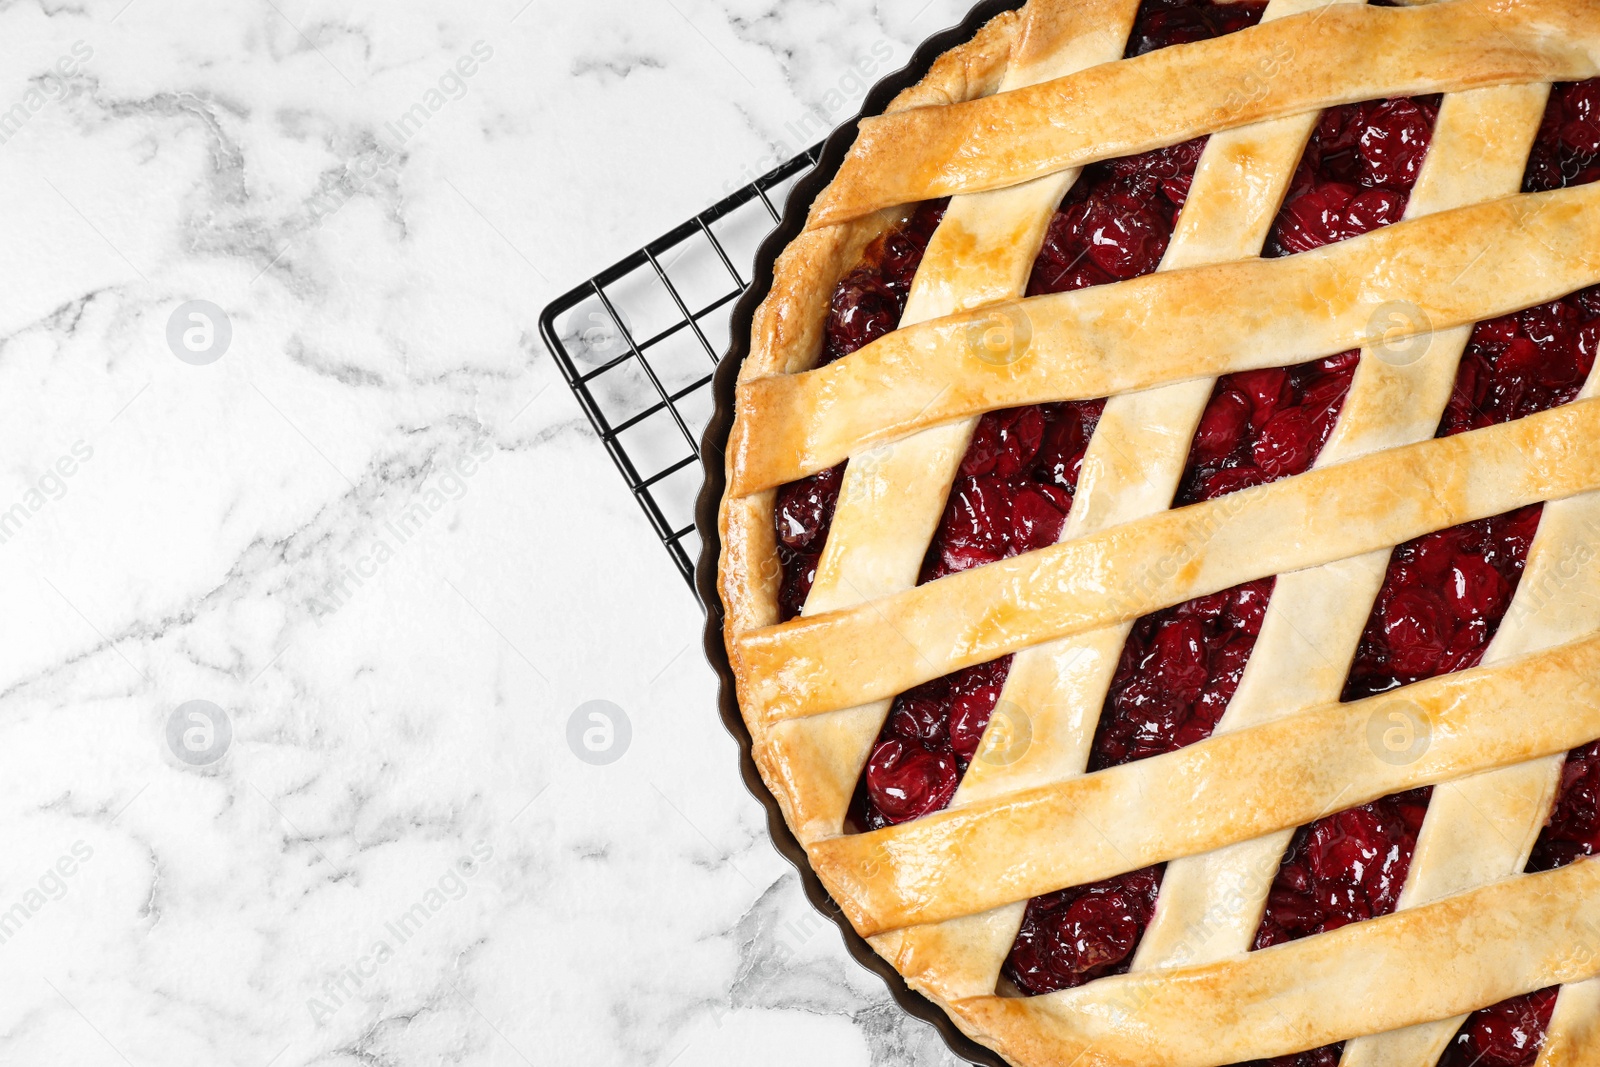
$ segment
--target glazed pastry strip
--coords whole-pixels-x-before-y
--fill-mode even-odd
[[[979,749],[950,805],[952,809],[1083,774],[1106,693],[1131,625],[1119,625],[1025,649],[1016,656]],[[1212,390],[1212,380],[1200,379],[1109,398],[1089,443],[1062,541],[1168,509],[1185,464],[1194,430]],[[1272,226],[1290,178],[1319,116],[1312,114],[1269,122],[1212,137],[1203,152],[1160,270],[1166,271],[1257,255]],[[947,1000],[993,992],[1026,907],[1018,902],[975,915],[901,930],[891,959],[911,985]],[[1273,0],[1263,18],[1281,18],[1321,4],[1314,0]],[[1027,742],[1019,747],[1006,730],[1017,723],[1027,723]]]
[[[1552,1040],[1554,1040],[1554,1036],[1557,1031],[1558,1027],[1552,1027]],[[1010,922],[1011,929],[1010,933],[1014,935],[1014,921]],[[965,443],[965,432],[963,432],[962,437],[962,442]],[[877,942],[881,942],[883,941],[882,937],[878,937]],[[882,712],[878,716],[878,720],[882,720]],[[966,792],[966,784],[963,784],[963,792]],[[1573,286],[1568,286],[1568,288],[1579,288],[1575,285]],[[1125,400],[1134,400],[1134,398],[1129,397]],[[1005,923],[1000,923],[1000,925],[1005,926]],[[1120,629],[1120,627],[1114,627],[1114,629]],[[1274,362],[1274,365],[1277,365],[1277,362]],[[955,459],[958,459],[958,456],[955,456]],[[1551,293],[1554,294],[1561,294],[1559,293]],[[982,918],[980,917],[972,917],[975,918]],[[1346,347],[1345,345],[1340,347]],[[1085,488],[1089,488],[1086,485]],[[1089,496],[1086,493],[1085,496]],[[1464,331],[1461,332],[1464,334]],[[1381,577],[1381,574],[1378,575]],[[1203,396],[1202,401],[1203,403]],[[1085,473],[1088,474],[1088,472]],[[954,923],[951,924],[954,925]],[[992,925],[992,923],[989,924]]]
[[[1346,559],[1451,526],[1600,488],[1600,453],[1591,446],[1600,431],[1600,400],[1586,400],[1496,426],[1387,451],[1129,523],[1077,540],[969,570],[867,604],[736,635],[733,646],[750,675],[744,694],[748,713],[773,720],[802,717],[893,695],[927,680],[1049,640],[1116,623],[1255,579]],[[1373,517],[1353,525],[1350,515]]]
[[[763,429],[752,435],[743,423],[730,440],[731,492],[744,494],[794,480],[927,427],[1001,408],[1121,394],[1172,382],[1300,362],[1383,341],[1468,324],[1559,298],[1600,280],[1600,186],[1508,197],[1418,218],[1303,254],[1168,271],[1117,284],[1016,301],[899,330],[834,364],[801,374],[763,377],[740,384],[739,404]]]
[[[1215,963],[1108,977],[1071,990],[1031,998],[979,997],[952,1004],[969,1031],[997,1041],[1027,1063],[1074,1063],[1088,1067],[1139,1064],[1149,1067],[1206,1067],[1275,1056],[1460,1013],[1556,983],[1582,981],[1600,971],[1595,932],[1600,923],[1600,863],[1580,862],[1555,871],[1514,877],[1452,898]]]
[[[1216,728],[1219,733],[1247,727],[1338,699],[1390,558],[1386,549],[1278,578],[1260,634],[1237,692]],[[1168,865],[1155,914],[1141,942],[1134,967],[1200,962],[1250,949],[1290,833],[1284,831]],[[1520,187],[1527,156],[1548,101],[1547,85],[1499,87],[1451,95],[1442,103],[1432,146],[1407,209],[1413,218],[1512,193]],[[1430,334],[1404,353],[1415,361],[1396,361],[1388,348],[1366,350],[1330,441],[1316,460],[1319,467],[1432,437],[1449,399],[1470,327]]]
[[[1218,729],[1219,733],[1294,710],[1287,704],[1336,700],[1386,566],[1388,551],[1280,578],[1248,672]],[[1546,818],[1563,760],[1559,753],[1436,788],[1399,906],[1406,908],[1520,872]],[[1134,968],[1215,959],[1249,949],[1289,833],[1280,833],[1168,864],[1155,916],[1142,939]],[[1409,205],[1408,217],[1514,192],[1520,186],[1525,160],[1548,99],[1548,85],[1530,85],[1479,90],[1446,98],[1424,172]],[[1484,659],[1485,665],[1574,639],[1600,627],[1600,574],[1565,574],[1571,563],[1595,558],[1594,534],[1600,530],[1600,500],[1588,495],[1548,505],[1515,603]],[[1408,367],[1391,367],[1367,352],[1332,440],[1319,458],[1319,465],[1429,435],[1442,413],[1469,330],[1434,335],[1423,357]],[[1463,1020],[1457,1017],[1351,1040],[1343,1051],[1343,1067],[1432,1067]],[[1546,1046],[1556,1054],[1592,1037],[1599,1011],[1593,994],[1562,992],[1566,1002],[1551,1024]]]
[[[998,943],[1002,937],[1006,944],[1010,944],[1010,937],[1014,937],[1014,929],[1016,929],[1016,919],[1021,911],[1021,904],[1006,905],[980,915],[971,915],[971,917],[959,918],[936,928],[932,926],[925,926],[905,931],[896,931],[896,935],[892,941],[881,934],[874,937],[874,943],[882,950],[888,945],[900,945],[910,950],[895,962],[912,980],[912,984],[916,985],[914,970],[918,952],[935,952],[943,947],[940,942],[946,939],[957,939],[968,934],[976,934],[982,941]],[[1584,1048],[1581,1044],[1582,1033],[1587,1033],[1584,1029],[1587,1024],[1583,1020],[1588,1018],[1580,1013],[1574,1017],[1574,1005],[1581,1006],[1584,1001],[1574,1000],[1563,993],[1562,1009],[1558,1009],[1557,1018],[1552,1024],[1550,1031],[1550,1046],[1546,1050],[1547,1055],[1556,1054],[1563,1048],[1569,1049]],[[1554,296],[1559,296],[1575,288],[1579,288],[1587,282],[1577,282],[1572,285],[1561,285],[1552,281],[1552,291],[1548,294],[1540,293],[1538,299],[1529,299],[1528,304]],[[1019,676],[1026,672],[1024,668],[1024,661],[1030,657],[1030,653],[1037,653],[1044,650],[1045,646],[1036,646],[1020,656],[1017,663],[1013,668],[1013,680],[1018,680]],[[963,782],[962,793],[958,793],[957,806],[962,805],[962,801],[977,797],[982,790],[968,790],[968,785],[977,783],[971,781],[971,773],[968,782]],[[1083,495],[1079,502],[1087,502],[1091,497],[1091,489],[1090,466],[1085,461],[1085,482],[1081,483]],[[1344,422],[1341,422],[1341,430],[1336,430],[1336,436],[1325,454],[1323,465],[1330,459],[1336,459],[1336,446],[1339,442],[1339,435],[1344,434]],[[1084,638],[1103,637],[1112,633],[1125,633],[1125,628],[1120,625],[1115,625],[1109,629],[1090,633]],[[1450,331],[1460,335],[1453,347],[1457,351],[1452,355],[1447,355],[1441,358],[1449,358],[1453,361],[1454,355],[1459,355],[1459,348],[1466,338],[1467,330]],[[1090,529],[1090,526],[1081,526],[1076,522],[1080,516],[1080,510],[1075,503],[1073,526],[1079,526],[1069,533],[1081,534]],[[972,1014],[960,1010],[964,1005],[957,1005],[958,1013],[971,1019],[978,1014],[984,1013],[984,1005],[974,1005]],[[1006,789],[1005,774],[999,774],[991,784],[998,796],[998,790]],[[1130,408],[1143,397],[1121,397],[1113,399],[1112,406],[1117,406],[1119,402],[1127,402]],[[970,430],[971,422],[969,417],[958,438],[961,447],[965,448],[966,436]],[[1042,657],[1040,661],[1041,673],[1048,672],[1055,663],[1046,657]],[[1059,766],[1072,761],[1065,753],[1053,753]],[[1449,348],[1452,340],[1443,335],[1431,342],[1436,346],[1440,346],[1440,341],[1446,342],[1443,347]],[[1376,581],[1381,581],[1381,560],[1373,577],[1373,584],[1376,588]],[[1482,315],[1499,314],[1493,310],[1484,313],[1481,306],[1472,318],[1482,317]],[[1279,357],[1269,363],[1261,363],[1262,366],[1271,365],[1282,365],[1286,358]],[[779,727],[800,725],[801,721],[782,721],[778,723]],[[1280,593],[1284,585],[1289,584],[1297,576],[1286,576],[1280,583]],[[1151,1057],[1147,1056],[1141,1058],[1148,1062],[1166,1062],[1160,1057]],[[909,944],[913,941],[909,934],[918,934],[923,944]],[[808,606],[808,612],[812,609],[820,609],[827,605],[814,601],[813,605]],[[1352,390],[1352,396],[1349,403],[1358,403],[1358,390]],[[1494,296],[1504,296],[1504,290],[1494,285]],[[1383,398],[1389,402],[1395,402],[1394,390],[1390,390],[1390,394]],[[1386,557],[1388,549],[1382,549],[1370,554]],[[1537,275],[1542,274],[1538,267],[1534,267],[1527,275]],[[882,508],[886,503],[885,499],[879,499],[873,506]],[[846,597],[845,601],[858,600],[867,600],[867,597]],[[876,723],[882,722],[882,712],[878,712]],[[1331,350],[1340,350],[1350,346],[1343,344]],[[1014,913],[1013,917],[1007,917],[1001,913],[1009,911]],[[826,853],[827,845],[821,845],[818,850]],[[918,286],[922,286],[926,278],[918,278]],[[1200,386],[1200,381],[1189,382],[1190,386]],[[1202,394],[1197,401],[1203,404],[1206,396]],[[1097,688],[1104,694],[1104,685],[1090,687]],[[1419,186],[1419,195],[1414,199],[1413,206],[1417,198],[1421,198],[1421,186]],[[934,477],[930,483],[938,482],[942,478]],[[1237,370],[1239,368],[1222,368],[1222,371]],[[1429,359],[1434,357],[1434,350],[1430,349]],[[1340,565],[1336,564],[1325,569],[1336,569]],[[1530,572],[1534,565],[1534,561],[1531,557],[1530,564]],[[1570,1016],[1577,1020],[1574,1024],[1568,1025],[1571,1021]],[[1110,407],[1107,411],[1107,421],[1110,421]],[[906,934],[903,942],[899,938],[899,934]],[[960,454],[956,453],[953,461],[960,459]],[[1091,1062],[1096,1061],[1099,1056],[1091,1056]],[[1011,683],[1008,683],[1008,694],[1011,694]],[[1504,705],[1501,705],[1502,718],[1504,718]],[[1589,989],[1593,984],[1589,984],[1580,989]],[[912,322],[913,317],[907,317],[907,322]],[[1282,853],[1282,848],[1277,848],[1277,854]],[[1432,325],[1445,325],[1445,323],[1432,323]],[[1446,395],[1448,395],[1448,382],[1446,382]],[[1358,800],[1350,800],[1349,803],[1358,803]],[[1063,646],[1071,641],[1061,641]],[[1170,389],[1182,389],[1182,387],[1170,387]],[[1098,390],[1098,392],[1110,392],[1110,390]],[[1179,458],[1179,470],[1181,470],[1181,458]],[[1003,954],[1003,946],[997,951]],[[1315,117],[1310,117],[1310,122],[1314,122]],[[1513,306],[1503,310],[1514,310]],[[1358,375],[1357,384],[1362,380]],[[974,765],[974,769],[980,769],[978,765]],[[1165,899],[1165,889],[1163,889],[1163,899]],[[1355,1030],[1355,1032],[1365,1032],[1365,1030]],[[1370,596],[1366,600],[1370,604]],[[1116,643],[1120,647],[1120,639]],[[979,998],[980,1002],[987,998]],[[1009,405],[993,405],[997,406],[1011,406]],[[856,468],[856,463],[850,465]],[[1266,641],[1266,635],[1261,639]],[[959,304],[952,304],[953,308]],[[1208,381],[1205,388],[1208,390]],[[982,408],[983,411],[991,408]],[[1194,393],[1194,388],[1189,390]],[[1355,965],[1354,960],[1350,965]],[[1519,307],[1526,304],[1518,304]],[[988,354],[992,355],[992,349]],[[927,541],[923,536],[923,542]],[[1114,648],[1111,654],[1115,654]],[[1045,683],[1047,689],[1049,683]],[[960,950],[959,944],[956,950]]]
[[[849,607],[913,587],[976,420],[964,420],[915,435],[880,455],[860,457],[847,466],[829,535],[804,612],[811,614]],[[932,239],[917,274],[902,322],[909,325],[974,305],[1017,297],[1024,289],[1048,223],[1077,174],[1068,172],[1015,188],[953,200]],[[791,820],[802,842],[839,833],[860,772],[888,712],[888,699],[873,699],[814,723],[775,723],[758,756],[774,774],[804,767],[786,781]],[[1137,0],[1095,0],[1089,3],[1035,0],[1028,8],[1017,55],[1002,86],[1022,85],[1121,56],[1137,7]]]
[[[857,928],[869,933],[957,917],[1302,825],[1328,813],[1398,792],[1565,751],[1600,736],[1600,634],[1509,663],[1448,675],[1358,701],[1328,704],[1246,729],[1218,734],[1175,751],[873,831],[818,843],[811,849],[812,864]],[[1393,760],[1382,739],[1395,714],[1431,724],[1431,743],[1413,763]],[[1532,707],[1526,701],[1529,692],[1548,694]]]
[[[1586,79],[1600,74],[1600,8],[1594,0],[1459,0],[1405,9],[1344,5],[1273,22],[1216,39],[1178,46],[1091,69],[1024,90],[964,103],[863,120],[858,138],[835,180],[813,206],[808,227],[837,223],[885,207],[1012,185],[1063,169],[1142,152],[1253,123],[1365,100],[1459,91],[1496,85]]]
[[[1442,785],[1433,794],[1398,904],[1399,909],[1417,906],[1521,872],[1549,815],[1559,783],[1565,749],[1542,758]],[[1521,581],[1505,619],[1483,657],[1486,666],[1600,632],[1600,566],[1595,562],[1600,543],[1600,495],[1588,494],[1546,505]],[[1464,1020],[1457,1017],[1352,1042],[1343,1055],[1345,1067],[1431,1067]],[[1594,1018],[1577,1019],[1577,1005],[1569,1005],[1563,1026],[1593,1025]],[[1594,397],[1600,378],[1592,373],[1581,397]],[[1517,719],[1524,709],[1514,708],[1507,717]],[[1588,700],[1600,697],[1579,687]]]
[[[1600,979],[1591,978],[1577,983],[1562,986],[1535,1067],[1600,1067]],[[1574,948],[1576,952],[1595,951],[1592,946]]]

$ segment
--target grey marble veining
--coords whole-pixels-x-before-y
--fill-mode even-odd
[[[953,1062],[930,1028],[905,1016],[808,906],[741,783],[697,641],[702,618],[536,338],[537,313],[554,296],[818,137],[922,39],[965,14],[962,0],[663,0],[452,4],[437,0],[15,0],[0,5],[0,219],[6,276],[0,295],[0,684],[5,850],[0,865],[0,1063],[46,1065],[769,1064],[941,1064]],[[619,759],[621,722],[574,717],[591,700],[620,708],[630,735]]]

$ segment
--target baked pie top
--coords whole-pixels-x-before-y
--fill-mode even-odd
[[[1598,0],[1455,0],[1406,8],[1313,0],[1031,0],[944,57],[861,135],[776,268],[740,375],[721,518],[726,640],[758,766],[816,871],[858,931],[969,1034],[1019,1064],[1560,1065],[1600,1061],[1600,863],[1600,745],[1600,401],[1590,380],[1600,336],[1600,22]]]

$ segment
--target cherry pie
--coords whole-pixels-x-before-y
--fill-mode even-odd
[[[1600,862],[1600,690],[1600,181],[1600,0],[1458,0],[1404,7],[1316,0],[1032,0],[949,53],[861,133],[775,270],[738,384],[721,521],[726,643],[759,768],[813,867],[859,933],[966,1032],[1019,1065],[1600,1065]]]

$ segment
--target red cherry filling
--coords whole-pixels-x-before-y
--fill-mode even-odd
[[[1047,405],[989,413],[979,421],[923,567],[923,582],[1055,543],[1064,525],[1087,443],[1098,420],[1103,401]],[[1010,667],[1010,656],[929,681],[897,697],[859,782],[850,812],[856,828],[871,830],[943,809],[976,751]],[[929,755],[910,780],[899,769],[911,747]],[[903,800],[891,792],[909,782],[910,795]]]
[[[1234,693],[1259,631],[1273,581],[1266,578],[1155,613],[1136,622],[1114,675],[1091,755],[1091,771],[1171,751],[1209,736]],[[1220,379],[1202,416],[1173,506],[1192,504],[1309,470],[1332,430],[1358,363],[1358,353],[1350,352],[1298,366],[1240,373]],[[1436,101],[1375,101],[1335,109],[1324,118],[1307,149],[1272,235],[1279,253],[1306,250],[1400,220],[1431,136]],[[1034,274],[1033,286],[1071,288],[1102,281],[1120,261],[1096,258],[1094,204],[1110,198],[1091,185],[1079,203],[1063,206]],[[1197,141],[1138,158],[1161,179],[1142,181],[1144,213],[1177,215],[1204,142]],[[1006,973],[1026,993],[1050,992],[1046,971],[1021,980],[1020,938],[1006,964]],[[1154,269],[1166,247],[1141,244],[1135,249]],[[1305,223],[1314,204],[1325,218],[1316,228]],[[1114,181],[1125,172],[1107,166],[1106,176]]]
[[[1439,1061],[1439,1067],[1526,1067],[1534,1062],[1552,1014],[1558,989],[1551,987],[1530,994],[1510,999],[1471,1014]]]
[[[1056,213],[1030,282],[1029,295],[1069,290],[1148,273],[1160,262],[1204,140],[1094,165],[1085,171]],[[964,469],[946,516],[947,524],[964,524],[931,553],[924,580],[1052,542],[1059,529],[1053,514],[1066,511],[1086,440],[1098,418],[1099,402],[1047,406],[1055,412],[1073,408],[1073,416],[1048,417],[1041,463],[1055,462],[1060,469],[1012,492],[992,481],[975,481],[995,470]],[[898,327],[918,265],[949,201],[940,199],[917,206],[903,223],[872,242],[859,265],[835,287],[818,366],[844,357]],[[779,596],[780,622],[797,616],[808,597],[837,496],[841,473],[835,469],[781,488],[776,519],[782,575]],[[1126,54],[1137,55],[1163,47],[1206,39],[1258,23],[1266,7],[1264,2],[1213,3],[1209,0],[1144,0]],[[1028,415],[1017,440],[1003,442],[1012,455],[998,466],[1000,478],[1011,479],[1030,443],[1034,417]]]
[[[1172,750],[1208,736],[1234,693],[1256,637],[1272,583],[1269,578],[1160,612],[1138,621],[1124,650],[1099,727],[1091,770]],[[1400,220],[1431,137],[1436,100],[1377,100],[1327,111],[1307,147],[1269,242],[1269,254],[1307,250]],[[1298,366],[1240,373],[1220,378],[1200,421],[1173,506],[1188,505],[1308,470],[1331,433],[1356,368],[1359,353],[1351,352]],[[1244,614],[1230,604],[1251,605]]]
[[[1029,296],[1070,291],[1143,275],[1155,270],[1166,250],[1179,211],[1187,197],[1206,138],[1202,138],[1137,155],[1096,163],[1086,168],[1053,217],[1027,289]],[[1259,23],[1266,4],[1251,2],[1213,4],[1202,0],[1146,0],[1139,12],[1126,55],[1141,55],[1159,48],[1213,38]]]
[[[1470,1015],[1440,1061],[1440,1067],[1526,1067],[1535,1061],[1552,1012],[1557,989],[1550,988],[1506,1000]],[[1530,872],[1552,870],[1600,851],[1600,740],[1572,750],[1567,756],[1551,817],[1536,843],[1525,869]]]
[[[1098,770],[1169,751],[1208,737],[1235,691],[1259,629],[1274,581],[1269,578],[1240,586],[1139,619],[1125,646],[1102,714],[1090,761],[1090,770]]]
[[[1136,18],[1125,55],[1130,58],[1172,45],[1201,41],[1225,35],[1258,24],[1267,4],[1253,0],[1231,3],[1194,2],[1190,0],[1145,0]]]
[[[1093,884],[1066,889],[1030,900],[1016,941],[1005,964],[1004,974],[1023,994],[1034,995],[1075,987],[1099,977],[1126,971],[1140,937],[1153,912],[1163,868],[1151,867]]]
[[[1067,517],[1085,449],[1104,405],[1101,401],[1046,405],[988,413],[978,423],[922,568],[923,582],[1056,543]],[[898,696],[859,781],[851,809],[852,823],[861,830],[872,830],[940,810],[949,802],[959,778],[974,757],[1010,667],[1010,656],[933,680]],[[921,753],[911,771],[901,770],[913,748]]]
[[[1396,549],[1347,681],[1343,699],[1350,700],[1477,664],[1511,601],[1539,518],[1538,506],[1423,536]],[[1600,292],[1591,289],[1554,303],[1477,325],[1438,432],[1441,437],[1518,418],[1573,400],[1592,366],[1600,328]],[[1357,133],[1345,118],[1320,124],[1316,146],[1324,161],[1340,156],[1347,181],[1369,185],[1416,171],[1405,146],[1423,141],[1404,108],[1376,112],[1362,104],[1364,127]],[[1276,885],[1261,936],[1265,944],[1363,917],[1358,906],[1305,913],[1303,900],[1291,900],[1303,880],[1293,873]],[[1540,170],[1540,160],[1571,150],[1560,136],[1598,83],[1556,87],[1529,169],[1528,182],[1549,184],[1549,169]],[[1385,799],[1359,809],[1395,831],[1408,824],[1393,813],[1393,806],[1414,804],[1415,793]],[[1291,856],[1327,824],[1351,818],[1347,811],[1299,832]],[[1367,899],[1379,915],[1393,906],[1386,892]],[[1372,129],[1375,119],[1394,127],[1380,139]],[[1396,839],[1410,858],[1405,833]],[[1418,108],[1432,109],[1432,101],[1412,101]]]
[[[1554,302],[1476,325],[1441,427],[1441,436],[1504,422],[1569,402],[1577,396],[1594,362],[1600,336],[1600,290],[1591,289]]]
[[[1477,664],[1515,594],[1541,509],[1536,506],[1424,536],[1397,548],[1346,685],[1344,699],[1353,699]],[[1590,372],[1600,343],[1600,286],[1543,306],[1476,326],[1438,436],[1509,421],[1572,401]],[[1391,910],[1399,887],[1386,880],[1375,893],[1318,896],[1314,870],[1308,880],[1304,850],[1333,824],[1350,825],[1350,811],[1298,830],[1272,891],[1257,946],[1278,942]],[[1600,179],[1600,127],[1596,127],[1600,80],[1555,87],[1525,178],[1525,191],[1541,191]],[[1535,1061],[1554,1006],[1555,988],[1504,1000],[1470,1015],[1440,1061],[1442,1067],[1527,1067]],[[1526,868],[1531,871],[1555,868],[1600,850],[1600,741],[1569,752],[1556,804]],[[1402,882],[1426,802],[1420,789],[1362,806],[1359,826],[1385,826],[1384,832],[1363,831],[1362,861],[1387,838],[1396,851],[1393,875]],[[1270,1063],[1287,1067],[1288,1057]]]
[[[1510,605],[1541,513],[1538,505],[1421,536],[1396,548],[1347,678],[1342,699],[1353,700],[1477,665]],[[1334,815],[1298,831],[1273,886],[1256,944],[1260,948],[1392,911],[1410,859],[1429,791],[1419,789]],[[1530,414],[1572,400],[1583,382],[1576,362],[1567,360],[1570,343],[1545,330],[1538,343],[1527,336],[1531,312],[1482,323],[1476,328],[1438,434],[1444,436]],[[1360,841],[1351,870],[1329,882],[1313,861],[1318,842],[1344,833]],[[1583,304],[1597,294],[1588,292],[1534,311],[1538,323],[1584,317]],[[1506,359],[1521,342],[1535,351],[1532,359]],[[1549,371],[1543,355],[1566,364],[1559,376]],[[1380,852],[1386,865],[1373,866]],[[1534,381],[1542,372],[1549,385]],[[1379,882],[1369,881],[1381,869]]]
[[[1124,653],[1095,749],[1096,767],[1169,750],[1207,735],[1230,697],[1259,627],[1215,627],[1220,607],[1201,601],[1140,621]],[[1424,100],[1355,105],[1325,116],[1273,234],[1277,253],[1303,251],[1399,220],[1427,146],[1437,102]],[[1279,873],[1257,943],[1259,948],[1392,911],[1399,896],[1430,790],[1416,790],[1341,813],[1299,830]],[[1396,555],[1438,570],[1441,615],[1427,599],[1394,588],[1383,612],[1388,660],[1424,677],[1476,663],[1510,601],[1539,512],[1535,508],[1485,521],[1483,531],[1447,531],[1419,542],[1456,542],[1464,551],[1450,554],[1439,543],[1408,545]],[[1307,469],[1331,428],[1349,381],[1301,391],[1323,404],[1284,411],[1281,372],[1257,372],[1220,383],[1199,427],[1178,503],[1188,503]],[[1481,327],[1441,432],[1455,432],[1532,413],[1573,399],[1593,363],[1596,330],[1589,328],[1586,295]],[[1483,1012],[1473,1039],[1500,1040],[1504,1020],[1526,1009],[1523,998]],[[1271,1061],[1280,1067],[1338,1061],[1339,1045]],[[1221,673],[1201,650],[1207,637],[1226,641]],[[1592,802],[1589,821],[1573,820],[1579,835],[1595,829]],[[1189,618],[1199,608],[1205,620]]]
[[[916,205],[905,222],[884,233],[869,246],[860,265],[841,281],[834,292],[826,325],[823,353],[818,365],[826,365],[869,344],[898,327],[917,268],[948,205],[948,198]]]
[[[1087,167],[1053,216],[1039,256],[1034,265],[1027,292],[1031,296],[1071,291],[1139,276],[1154,271],[1165,253],[1178,213],[1186,199],[1206,138],[1199,139],[1135,156],[1101,162]]]
[[[1423,536],[1396,548],[1350,672],[1342,698],[1349,701],[1477,664],[1511,604],[1542,509],[1537,505]],[[1403,884],[1431,789],[1394,795],[1329,817],[1297,831],[1273,885],[1255,947],[1262,948],[1393,911]],[[1576,338],[1600,316],[1600,292],[1588,290],[1562,301],[1477,325],[1459,371],[1455,388],[1438,433],[1442,436],[1503,422],[1565,403],[1575,398],[1595,359],[1592,342],[1584,355]],[[1533,1062],[1553,1003],[1553,990],[1505,1000],[1470,1016],[1440,1065],[1468,1067],[1476,1061],[1503,1067],[1522,1067]],[[1597,743],[1570,754],[1556,811],[1535,849],[1529,870],[1561,865],[1600,846],[1600,747]]]
[[[1086,448],[1103,410],[1103,401],[1082,401],[989,412],[978,423],[925,560],[919,580],[928,581],[1056,543],[1069,513]],[[1029,295],[1067,291],[1147,274],[1159,266],[1203,146],[1203,140],[1089,166],[1055,213],[1030,279]],[[976,750],[1009,669],[1010,657],[930,682],[898,697],[858,784],[851,811],[853,825],[868,831],[944,808]],[[1217,5],[1164,0],[1147,4],[1141,15],[1145,44],[1196,40],[1258,21],[1264,4]],[[908,750],[919,746],[933,758],[911,761]],[[780,494],[780,536],[786,523]],[[908,788],[905,799],[892,790]]]
[[[1566,759],[1556,801],[1550,818],[1532,852],[1526,870],[1533,872],[1555,869],[1600,851],[1600,740],[1570,751]]]
[[[1527,550],[1538,524],[1542,507],[1535,505],[1506,514],[1432,533],[1396,547],[1347,679],[1342,699],[1354,700],[1428,678],[1476,666],[1510,604],[1524,566]]]
[[[1257,934],[1254,948],[1264,948],[1393,911],[1404,882],[1431,790],[1420,789],[1387,797],[1334,815],[1298,830],[1290,843],[1270,893],[1266,917]]]
[[[1373,229],[1400,221],[1430,143],[1439,100],[1438,96],[1372,101],[1336,107],[1324,112],[1302,158],[1263,254],[1269,257],[1298,253],[1363,234]]]
[[[939,199],[916,206],[905,222],[877,238],[864,253],[863,261],[836,286],[830,305],[819,366],[826,365],[861,348],[898,327],[915,274],[949,201]],[[778,598],[780,622],[798,616],[810,591],[836,503],[845,465],[787,484],[779,489],[774,518],[782,576]]]
[[[1542,508],[1538,505],[1429,534],[1397,547],[1347,680],[1343,699],[1351,700],[1477,664],[1509,606],[1520,577]],[[1460,366],[1455,386],[1438,432],[1439,437],[1509,421],[1567,403],[1577,396],[1594,363],[1596,341],[1600,339],[1600,290],[1599,286],[1552,303],[1478,324]]]
[[[851,807],[851,819],[860,830],[871,830],[917,818],[945,808],[977,750],[981,736],[993,711],[1011,663],[1009,656],[929,681],[897,697],[862,774]]]
[[[979,422],[951,490],[942,520],[930,545],[919,580],[927,581],[1056,543],[1068,515],[1086,447],[1104,407],[1103,400],[1035,406],[987,413]]]
[[[1600,179],[1600,79],[1555,86],[1531,155],[1523,186],[1524,191],[1535,192],[1587,184]]]
[[[865,776],[872,804],[890,822],[906,821],[940,809],[948,803],[959,782],[959,769],[950,751],[929,748],[916,742],[895,737],[878,744],[869,759]]]
[[[1555,87],[1525,177],[1524,190],[1539,191],[1600,181],[1600,79]],[[1468,1067],[1475,1060],[1486,1067],[1526,1067],[1534,1062],[1553,1010],[1556,989],[1545,989],[1483,1009],[1470,1016],[1441,1061],[1442,1067]],[[1532,851],[1527,871],[1551,870],[1600,851],[1600,740],[1569,751],[1551,816]],[[1576,375],[1587,374],[1600,341],[1600,286],[1579,293],[1575,301],[1584,318],[1572,348]],[[1544,339],[1549,318],[1541,317],[1530,332],[1519,317],[1519,324],[1535,344],[1558,343]],[[1552,317],[1571,325],[1563,314]]]
[[[1359,354],[1353,351],[1297,366],[1244,372],[1219,378],[1198,427],[1173,506],[1184,506],[1309,470],[1332,430],[1357,367]]]
[[[843,462],[833,468],[781,487],[777,495],[774,514],[778,540],[778,554],[783,570],[779,594],[780,621],[785,621],[799,614],[810,591],[815,575],[815,570],[831,523],[844,470]]]

